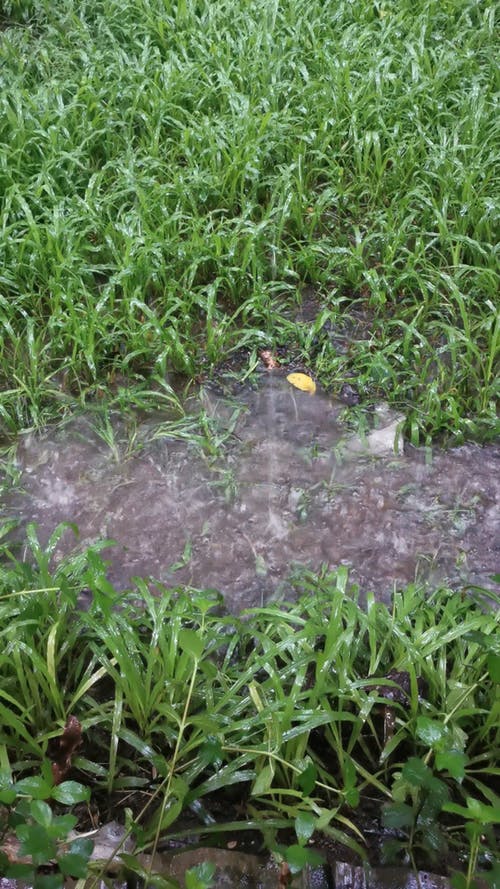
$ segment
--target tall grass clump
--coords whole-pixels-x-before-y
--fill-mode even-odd
[[[368,596],[366,610],[358,606],[358,589],[349,585],[346,571],[299,574],[296,583],[297,601],[248,610],[239,617],[225,615],[214,591],[160,589],[157,597],[141,579],[133,592],[117,594],[107,580],[105,565],[95,550],[61,564],[52,575],[47,570],[49,551],[42,551],[30,529],[30,564],[17,561],[4,549],[0,578],[0,773],[11,794],[17,781],[46,771],[69,716],[81,723],[83,745],[73,753],[71,776],[90,788],[96,809],[120,811],[122,799],[132,806],[137,843],[148,849],[173,831],[186,830],[180,816],[200,819],[192,831],[212,834],[229,830],[260,829],[269,847],[277,847],[281,829],[298,827],[330,837],[363,859],[368,857],[363,818],[366,810],[392,830],[383,854],[388,862],[411,859],[415,866],[458,861],[469,853],[477,864],[496,853],[495,825],[500,821],[498,786],[500,745],[498,599],[493,592],[436,590],[430,597],[413,585],[397,593],[390,608]],[[74,610],[82,586],[91,595],[88,611]],[[213,801],[224,800],[224,820]]]
[[[175,5],[159,0],[5,0],[0,15],[0,324],[1,425],[12,431],[62,415],[77,400],[88,400],[125,378],[132,392],[175,370],[191,376],[215,365],[234,350],[272,343],[292,344],[327,385],[336,386],[353,373],[366,397],[388,397],[405,408],[413,441],[437,434],[488,438],[495,428],[496,368],[499,340],[495,235],[497,222],[494,3],[469,0],[333,3],[318,0],[181,0]],[[294,320],[293,308],[307,285],[314,287],[324,311],[313,329]],[[326,320],[337,326],[352,316],[364,322],[345,350],[337,350],[320,329]]]

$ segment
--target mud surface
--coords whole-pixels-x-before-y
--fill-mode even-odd
[[[500,566],[500,524],[498,506],[500,487],[500,447],[468,445],[447,451],[420,451],[407,447],[398,455],[393,450],[395,421],[381,411],[366,420],[382,426],[380,442],[368,452],[359,440],[346,425],[346,407],[317,392],[314,396],[292,388],[281,372],[263,375],[258,387],[240,391],[236,400],[206,389],[185,408],[204,415],[205,438],[198,432],[199,444],[171,434],[171,427],[156,416],[132,428],[117,417],[110,428],[88,415],[77,418],[63,429],[40,436],[28,435],[20,439],[17,454],[20,485],[1,506],[3,515],[37,523],[43,544],[58,523],[69,520],[80,527],[79,547],[103,538],[113,538],[118,544],[109,551],[110,577],[118,588],[125,588],[133,575],[152,576],[169,585],[185,584],[220,590],[233,611],[289,595],[288,579],[298,563],[318,569],[321,564],[351,566],[351,579],[387,600],[395,587],[414,581],[493,586],[490,577]],[[76,546],[72,532],[65,532],[58,550],[59,556]],[[384,440],[384,423],[388,425],[389,438]]]

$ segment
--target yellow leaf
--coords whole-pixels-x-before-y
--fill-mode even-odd
[[[303,391],[309,392],[310,394],[314,394],[316,390],[316,385],[313,379],[307,375],[302,373],[291,373],[286,378],[293,386]]]

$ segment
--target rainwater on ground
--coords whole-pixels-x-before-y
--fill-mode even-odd
[[[206,387],[185,403],[186,417],[192,413],[196,438],[161,416],[150,416],[134,423],[117,416],[107,423],[97,414],[80,415],[59,430],[21,436],[17,449],[18,484],[2,504],[3,518],[19,518],[18,539],[26,522],[36,522],[42,544],[61,521],[75,522],[80,531],[78,543],[69,529],[61,538],[56,557],[108,537],[117,543],[105,553],[110,562],[109,578],[119,590],[128,587],[133,576],[150,576],[169,586],[183,584],[220,590],[232,612],[289,596],[296,566],[350,566],[350,579],[388,601],[394,589],[410,582],[491,585],[490,577],[500,565],[500,521],[497,506],[500,489],[500,446],[469,444],[449,450],[415,449],[403,444],[399,434],[402,418],[383,405],[365,413],[366,433],[354,432],[347,407],[317,391],[314,395],[294,389],[280,370],[262,373],[257,385],[240,388],[237,396]],[[358,406],[350,416],[363,417]]]

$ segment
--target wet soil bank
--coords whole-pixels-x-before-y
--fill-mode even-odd
[[[117,545],[106,554],[111,561],[110,578],[119,589],[129,586],[132,576],[152,576],[168,585],[185,584],[222,591],[228,608],[235,611],[289,595],[294,566],[349,565],[352,580],[388,601],[395,587],[411,582],[492,585],[490,578],[500,566],[500,446],[470,444],[444,451],[402,447],[397,435],[401,418],[382,407],[365,415],[366,434],[353,433],[347,407],[318,392],[313,395],[291,387],[283,372],[263,373],[257,387],[240,389],[237,396],[224,396],[207,387],[186,405],[186,411],[203,412],[208,430],[203,452],[187,438],[177,438],[161,416],[149,417],[132,428],[117,416],[109,428],[90,415],[74,418],[64,429],[20,438],[17,453],[19,485],[2,506],[3,517],[19,519],[18,540],[27,521],[37,523],[42,544],[60,521],[75,522],[80,532],[79,547],[103,538],[113,538]],[[65,532],[57,553],[59,557],[76,546],[73,533]]]

